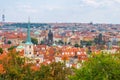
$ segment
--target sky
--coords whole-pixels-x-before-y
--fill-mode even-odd
[[[0,15],[4,14],[5,14],[5,21],[8,22],[26,22],[28,21],[28,17],[30,17],[31,21],[31,22],[48,23],[59,22],[57,23],[68,22],[87,23],[91,22],[96,23],[107,23],[120,24],[120,0],[0,0]],[[0,16],[0,21],[2,21],[2,17]]]

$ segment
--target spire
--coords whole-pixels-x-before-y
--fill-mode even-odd
[[[27,39],[26,44],[32,44],[31,40],[30,31],[30,17],[28,18],[28,22],[27,35]]]

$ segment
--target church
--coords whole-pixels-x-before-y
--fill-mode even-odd
[[[24,54],[25,58],[26,57],[32,58],[34,54],[33,43],[31,42],[30,29],[30,21],[29,19],[28,24],[27,35],[27,39],[25,43]]]
[[[23,44],[19,44],[21,45],[17,46],[16,50],[21,52],[23,49],[24,53],[23,57],[24,55],[24,57],[33,58],[34,56],[34,45],[31,41],[30,30],[30,20],[29,18],[27,30],[27,35],[26,42]]]

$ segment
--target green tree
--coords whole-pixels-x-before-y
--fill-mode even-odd
[[[8,50],[12,50],[16,48],[16,46],[10,46],[12,47],[8,48]]]
[[[92,46],[94,43],[94,41],[82,41],[80,42],[82,46],[86,45],[87,46]]]
[[[54,80],[67,80],[68,75],[72,74],[71,73],[71,69],[66,67],[65,64],[58,62],[59,63],[53,62],[54,63],[50,64],[51,70],[51,75],[53,79]]]
[[[34,72],[34,79],[37,80],[51,80],[50,71],[51,67],[50,69],[50,66],[46,65],[48,66],[42,65],[41,65],[40,69],[38,71]]]
[[[71,75],[71,71],[70,68],[64,67],[66,66],[62,63],[58,62],[59,63],[54,62],[46,66],[45,65],[41,65],[40,69],[34,73],[34,80],[67,80],[67,77],[70,73]]]
[[[41,44],[44,44],[45,42],[46,41],[41,41]]]
[[[75,44],[74,47],[79,47],[79,44]]]
[[[118,46],[120,46],[120,41],[117,42]]]
[[[31,38],[32,43],[34,44],[38,44],[38,40],[35,38]]]
[[[8,39],[7,44],[10,44],[13,43],[9,40]]]
[[[72,42],[68,42],[68,45],[72,44],[70,43]]]
[[[22,43],[25,43],[25,41],[22,41]]]
[[[63,46],[64,43],[61,39],[60,41],[59,39],[58,44],[62,44]]]
[[[0,49],[0,54],[2,54],[3,53],[3,49],[1,47]]]
[[[92,46],[93,42],[94,41],[87,41],[86,44],[87,42],[86,46]]]
[[[83,63],[81,68],[79,69],[75,69],[74,73],[76,73],[72,76],[70,76],[70,80],[120,80],[120,75],[119,77],[120,73],[120,65],[119,67],[120,63],[120,58],[118,56],[114,56],[109,54],[99,54],[101,55],[94,56],[89,58],[88,61],[87,61]]]

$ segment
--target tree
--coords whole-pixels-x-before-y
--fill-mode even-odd
[[[8,50],[12,50],[17,46],[10,46],[12,47],[8,48]]]
[[[93,45],[93,41],[82,41],[80,42],[82,46],[86,45],[87,46],[92,46]]]
[[[75,44],[74,47],[79,47],[79,44]]]
[[[0,60],[0,64],[2,64],[4,69],[5,69],[5,73],[1,74],[0,75],[0,80],[3,80],[1,79],[6,80],[66,80],[68,75],[72,74],[71,73],[71,72],[70,68],[67,68],[63,63],[57,62],[59,63],[54,62],[50,64],[46,65],[42,65],[41,63],[40,67],[38,67],[37,71],[32,70],[31,66],[35,65],[36,67],[36,64],[30,63],[25,63],[27,58],[23,58],[19,56],[19,52],[17,52],[13,49],[14,50],[10,50],[5,58],[6,59],[1,60],[3,61]]]
[[[120,41],[117,42],[118,46],[120,46]]]
[[[0,77],[1,78],[4,80],[33,80],[32,76],[32,72],[33,72],[30,68],[30,64],[25,65],[25,58],[21,58],[19,55],[19,53],[14,50],[11,50],[11,52],[10,50],[7,56],[8,57],[4,57],[6,58],[1,61],[4,69],[5,69],[5,73],[1,74]]]
[[[93,42],[94,41],[87,41],[86,47],[87,46],[92,46]]]
[[[8,39],[7,44],[10,44],[13,43],[9,40]]]
[[[70,43],[72,42],[68,42],[68,45],[72,44]]]
[[[64,43],[61,39],[60,41],[59,39],[58,44],[62,44],[63,46]]]
[[[41,65],[40,69],[34,73],[34,80],[67,80],[67,76],[71,74],[71,72],[70,68],[64,67],[66,66],[62,63],[58,62],[59,63],[54,62],[46,66],[45,65]]]
[[[31,38],[32,43],[34,44],[38,44],[38,40],[35,38]]]
[[[25,43],[25,41],[22,41],[22,43]]]
[[[108,54],[100,54],[96,56],[95,54],[94,56],[89,58],[88,61],[87,61],[83,63],[81,68],[79,69],[75,69],[74,73],[75,73],[74,75],[70,76],[70,80],[119,80],[120,78],[119,73],[120,75],[120,65],[119,67],[120,63],[120,58],[118,57],[119,53],[117,56],[115,56]]]
[[[1,47],[0,49],[0,54],[2,54],[3,53],[3,49]]]
[[[50,71],[51,67],[50,69],[50,66],[46,65],[48,66],[42,65],[41,65],[40,69],[38,71],[34,72],[34,79],[37,80],[51,80]]]
[[[97,44],[98,44],[98,38],[96,38],[98,37],[94,38],[94,43]]]
[[[50,64],[51,70],[51,76],[54,78],[51,80],[67,80],[68,75],[71,75],[71,69],[66,67],[65,64],[58,62],[59,63],[53,62],[54,63]]]
[[[45,42],[46,41],[41,41],[41,44],[44,44]]]

